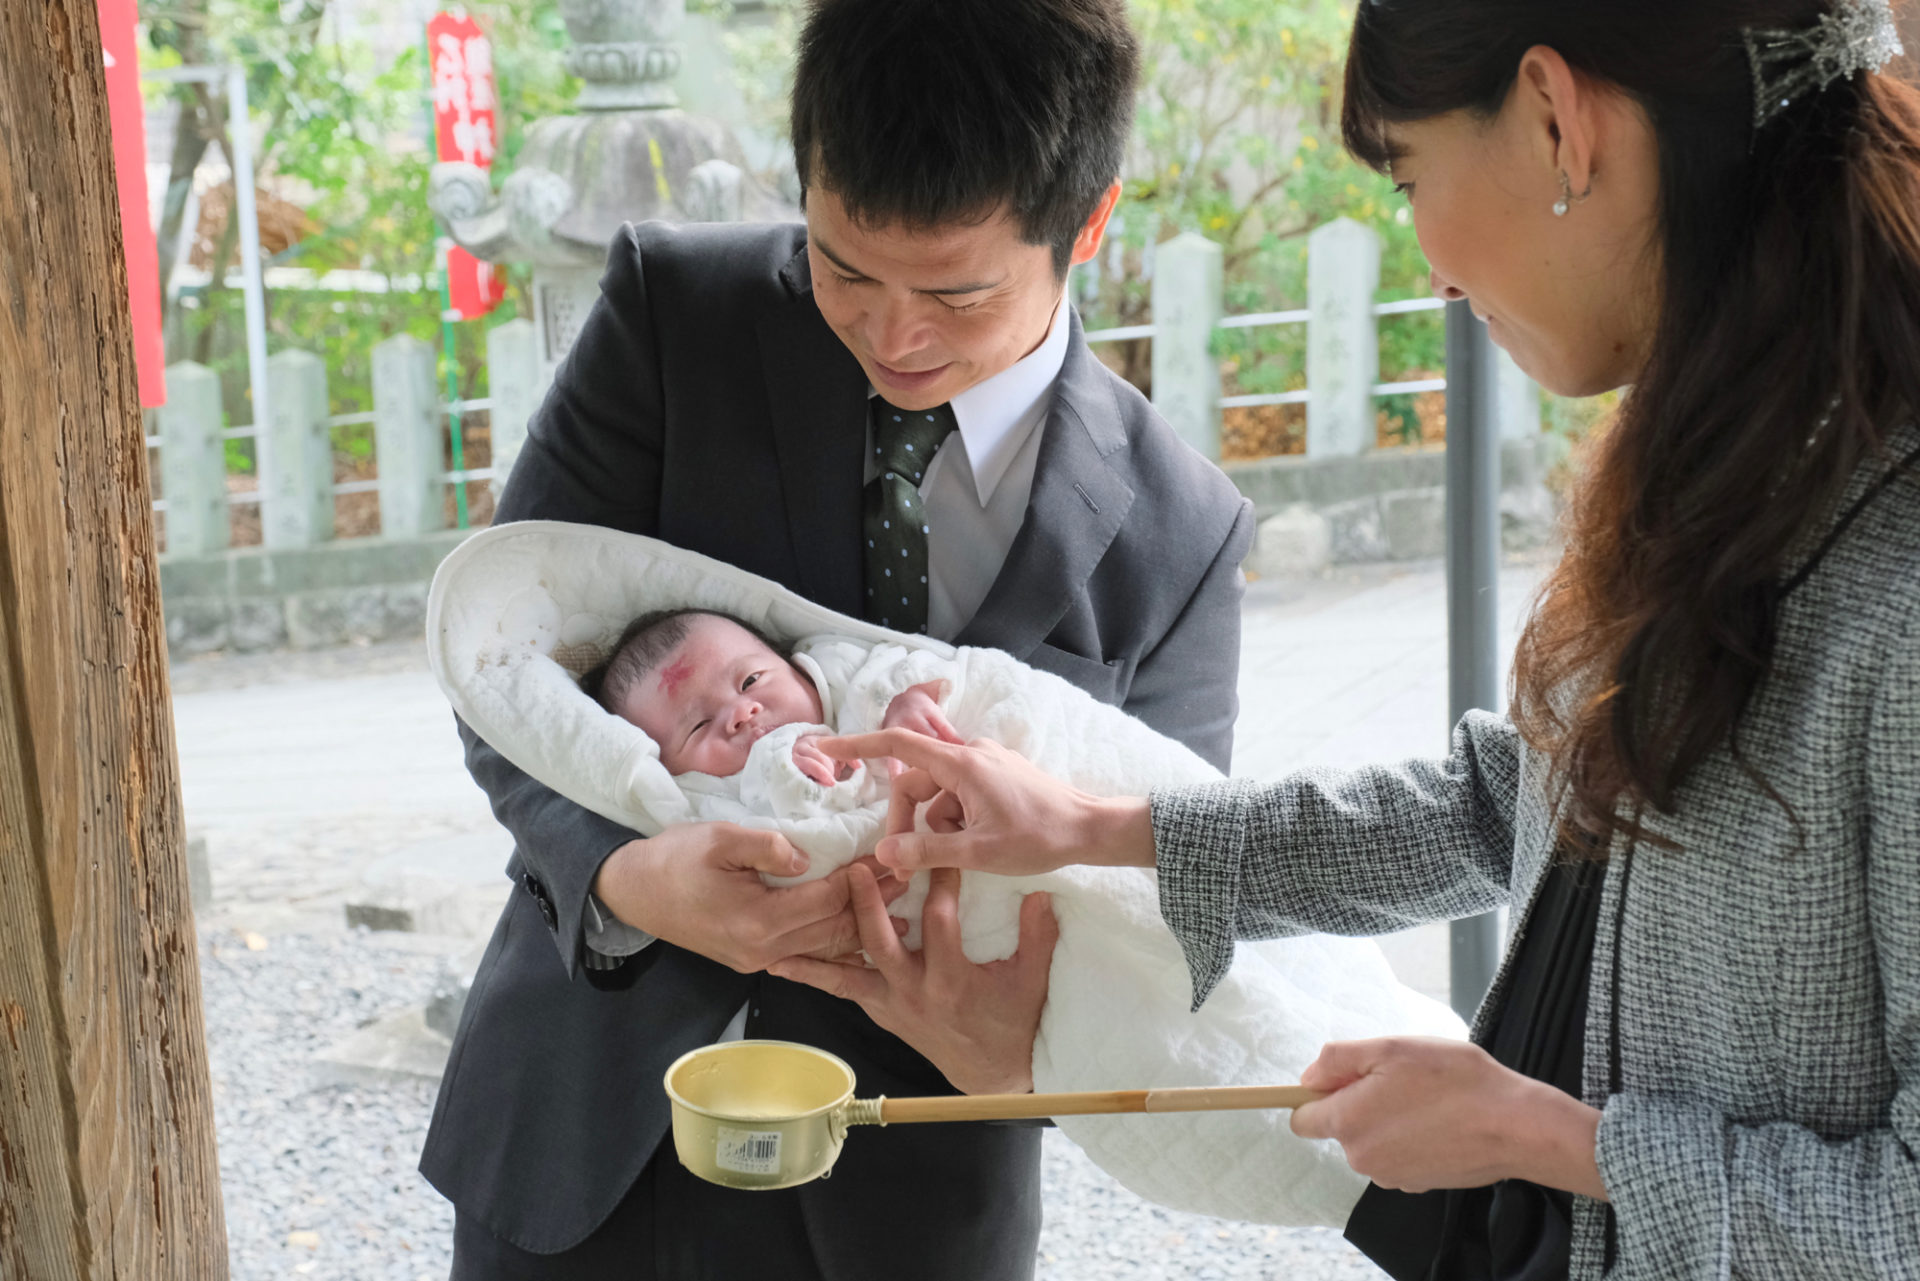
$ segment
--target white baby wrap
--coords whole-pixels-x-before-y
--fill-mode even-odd
[[[810,856],[809,880],[869,851],[884,827],[885,785],[864,771],[830,789],[804,778],[791,763],[792,741],[812,727],[786,726],[762,738],[738,777],[670,776],[642,730],[602,710],[578,688],[574,674],[600,659],[629,619],[652,609],[700,607],[729,612],[778,637],[802,638],[795,659],[822,689],[827,722],[842,733],[877,727],[892,697],[915,684],[947,682],[942,712],[962,735],[1000,740],[1054,775],[1096,794],[1129,795],[1220,776],[1189,750],[1055,676],[1028,668],[1002,653],[902,635],[830,612],[769,581],[658,541],[589,526],[527,521],[481,532],[450,555],[435,576],[427,612],[431,666],[458,714],[519,768],[583,806],[646,835],[673,823],[719,818],[781,830]],[[1018,901],[1029,890],[1051,890],[1060,933],[1032,1067],[1037,1091],[1292,1082],[1327,1040],[1394,1034],[1462,1035],[1452,1011],[1398,984],[1373,943],[1320,935],[1240,945],[1232,971],[1197,1014],[1181,949],[1160,918],[1155,878],[1148,870],[1075,868],[1023,880],[967,874],[960,911],[966,953],[977,962],[1011,955],[1016,945]],[[1060,1128],[1121,1183],[1157,1203],[1235,1220],[1341,1226],[1366,1182],[1347,1168],[1336,1144],[1294,1138],[1282,1111],[1059,1119]],[[916,926],[923,883],[893,908]]]

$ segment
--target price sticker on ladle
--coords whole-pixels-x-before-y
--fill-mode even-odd
[[[781,1132],[744,1130],[721,1126],[716,1129],[716,1164],[723,1169],[742,1174],[771,1176],[780,1174]]]

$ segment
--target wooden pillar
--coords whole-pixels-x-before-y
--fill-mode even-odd
[[[12,1281],[222,1281],[227,1263],[156,565],[95,0],[0,3],[0,414],[0,1276]]]

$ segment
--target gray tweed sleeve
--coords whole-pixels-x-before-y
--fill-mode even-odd
[[[1839,1278],[1920,1278],[1920,742],[1920,628],[1914,628],[1895,649],[1880,678],[1865,757],[1865,866],[1870,930],[1884,997],[1885,1044],[1893,1075],[1891,1102],[1880,1125],[1840,1136],[1786,1123],[1738,1124],[1693,1098],[1628,1091],[1612,1096],[1603,1114],[1596,1155],[1618,1217],[1625,1278],[1673,1281],[1734,1276],[1758,1281]]]
[[[1313,932],[1374,936],[1423,922],[1472,915],[1506,902],[1509,892],[1520,768],[1518,736],[1507,718],[1475,711],[1456,726],[1447,758],[1346,771],[1305,770],[1271,785],[1238,780],[1160,791],[1151,797],[1162,913],[1187,955],[1196,1010],[1229,969],[1236,938],[1267,938]]]

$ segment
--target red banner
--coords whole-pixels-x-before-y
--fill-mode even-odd
[[[434,103],[437,158],[442,161],[465,161],[489,170],[496,151],[496,103],[491,44],[476,22],[470,17],[439,12],[428,24],[427,30]],[[493,264],[478,260],[462,248],[454,247],[447,254],[449,305],[463,319],[476,319],[493,309],[504,295],[504,283],[495,278]]]
[[[98,0],[98,14],[104,52],[105,72],[134,336],[140,399],[143,407],[156,407],[165,403],[164,363],[157,249],[148,206],[143,102],[140,88],[136,28],[136,0]]]

